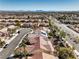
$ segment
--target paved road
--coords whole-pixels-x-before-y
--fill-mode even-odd
[[[78,33],[71,29],[66,26],[65,24],[59,23],[59,21],[57,21],[57,19],[50,18],[53,19],[55,25],[60,28],[60,26],[63,31],[64,29],[64,32],[67,32],[65,33],[70,34],[70,36],[68,40],[67,41],[68,44],[73,47],[74,45],[74,47],[77,52],[76,51],[77,57],[77,59],[79,59],[78,55],[79,57],[79,43],[76,43],[75,40],[77,39],[75,39],[78,35],[79,37],[79,33]]]
[[[0,53],[0,59],[5,59],[11,55],[14,51],[14,50],[22,39],[24,35],[25,35],[31,31],[30,29],[24,29],[20,30],[20,33],[14,38],[12,42],[10,42],[10,44],[6,47],[8,48],[3,49]]]

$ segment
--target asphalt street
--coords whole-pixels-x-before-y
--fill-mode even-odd
[[[10,43],[7,47],[8,48],[3,49],[0,53],[0,59],[7,59],[14,51],[14,50],[22,39],[23,39],[23,36],[28,34],[28,33],[32,31],[29,29],[23,29],[21,30],[20,31],[20,32]]]

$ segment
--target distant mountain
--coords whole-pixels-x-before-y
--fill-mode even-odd
[[[45,12],[47,11],[39,10],[34,11],[37,12]]]
[[[3,10],[0,10],[0,13],[11,13],[16,12],[14,13],[19,12],[60,12],[71,13],[79,13],[79,11],[50,11],[38,10],[33,10],[35,11],[30,10],[24,11],[26,10],[13,10],[9,11],[5,10],[7,11]]]

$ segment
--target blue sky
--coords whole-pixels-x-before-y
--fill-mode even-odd
[[[58,11],[75,11],[79,10],[79,0],[0,0],[0,10],[42,10],[49,11],[47,10]]]

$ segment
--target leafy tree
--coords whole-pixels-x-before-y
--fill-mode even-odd
[[[22,59],[23,55],[23,53],[19,50],[17,50],[18,48],[13,52],[16,54],[12,57],[17,58],[18,58]]]
[[[2,42],[0,37],[0,47],[2,47],[5,43],[3,40]]]
[[[72,50],[70,48],[66,48],[62,47],[59,49],[59,58],[61,59],[65,59],[74,58],[75,59],[73,55]]]
[[[16,20],[15,21],[16,24],[15,25],[20,27],[21,25],[20,21]]]
[[[27,56],[26,45],[23,41],[19,46],[20,47],[15,50],[15,54],[14,57],[17,57],[21,59],[24,57],[27,59]],[[17,50],[21,48],[22,48],[23,48],[23,51]]]
[[[76,39],[76,43],[79,43],[79,36],[77,36]]]
[[[29,16],[26,18],[29,19],[31,17]]]
[[[60,37],[63,38],[61,37],[65,38],[66,37],[66,33],[64,31],[60,31]]]
[[[26,45],[23,41],[19,46],[19,47],[23,47],[24,51],[23,52],[24,55],[27,59],[26,54],[27,56]]]
[[[49,18],[49,27],[51,27],[52,26],[51,21]]]

